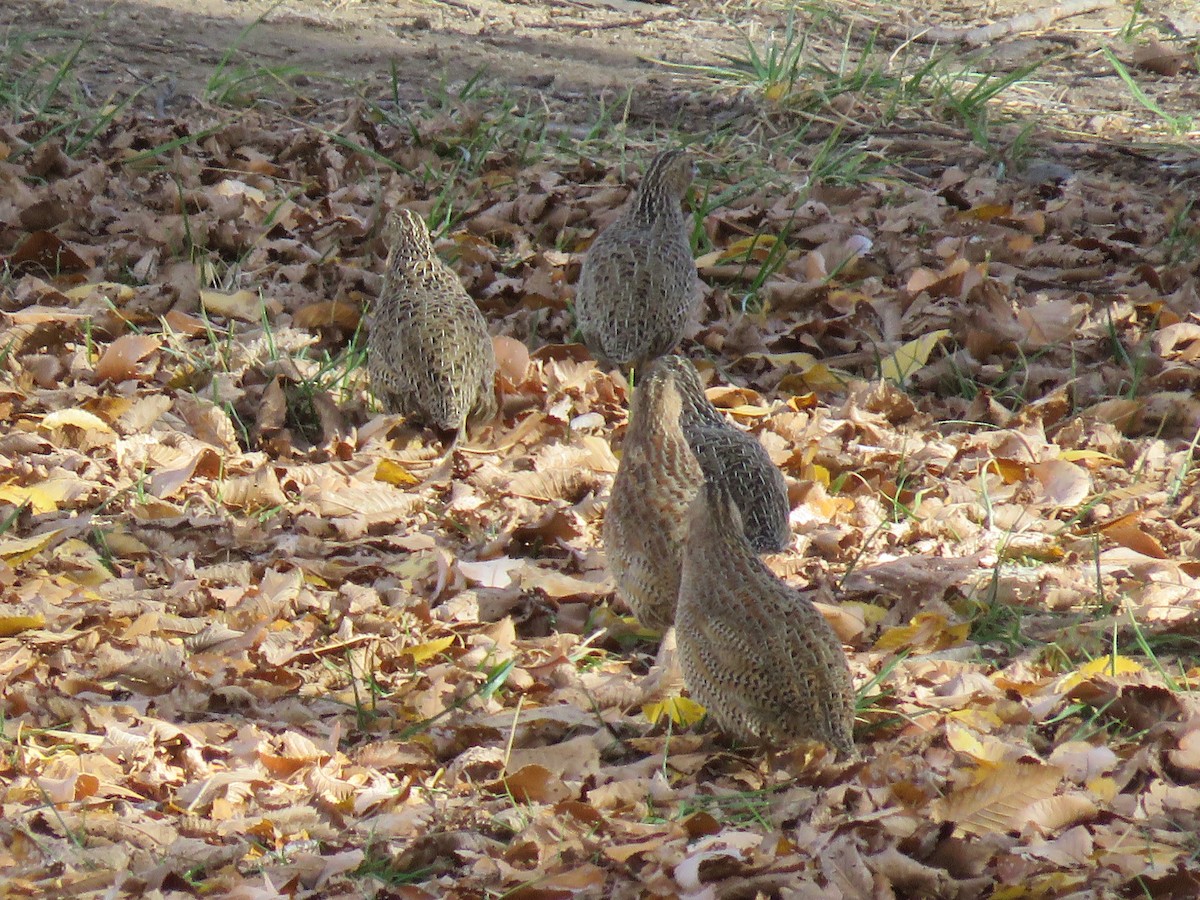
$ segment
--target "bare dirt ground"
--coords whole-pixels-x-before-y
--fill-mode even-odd
[[[175,3],[11,0],[3,11],[8,27],[18,33],[58,32],[64,42],[91,33],[95,43],[81,61],[86,83],[99,94],[136,85],[149,87],[144,101],[153,109],[196,98],[232,47],[236,64],[294,67],[312,76],[299,93],[333,103],[358,89],[390,92],[393,65],[402,96],[417,101],[440,82],[461,80],[480,70],[513,86],[538,92],[567,121],[593,114],[596,103],[634,87],[633,116],[675,124],[680,100],[691,98],[704,83],[691,75],[671,74],[654,61],[709,65],[727,55],[744,53],[747,39],[757,41],[784,24],[789,13],[783,4],[641,3],[634,0],[529,2],[499,2],[495,0],[267,3],[226,0],[183,0]],[[1062,55],[1038,75],[1046,83],[1042,99],[1080,131],[1103,137],[1136,129],[1148,121],[1110,67],[1099,64],[1097,47],[1114,39],[1131,20],[1155,24],[1164,34],[1193,39],[1200,29],[1200,15],[1188,0],[1166,0],[1139,5],[1140,20],[1129,3],[1114,2],[1110,6],[1008,38],[993,58],[1006,67]],[[1030,5],[1016,2],[881,3],[851,0],[836,7],[842,15],[859,19],[864,35],[879,27],[883,46],[891,51],[935,28],[960,28],[1028,13]],[[1152,92],[1166,111],[1185,114],[1197,108],[1195,80],[1182,79]],[[819,48],[832,62],[837,47]],[[704,128],[703,112],[689,126]]]
[[[0,894],[25,897],[384,897],[1192,898],[1200,894],[1200,666],[1200,251],[1197,12],[1190,0],[1113,4],[969,48],[947,31],[1030,11],[1021,3],[837,3],[832,17],[813,5],[605,2],[3,2],[0,23],[0,543]],[[655,148],[686,142],[701,162],[692,200],[703,316],[682,344],[730,420],[757,436],[790,485],[792,546],[766,561],[835,625],[858,688],[857,761],[834,761],[819,747],[737,747],[678,700],[646,696],[658,639],[628,617],[607,575],[600,530],[627,420],[629,385],[573,343],[572,287],[591,236],[617,212]],[[382,214],[399,203],[420,211],[488,321],[499,356],[500,421],[445,458],[435,436],[379,414],[366,384],[359,324],[380,283]],[[803,46],[801,78],[771,68],[768,49]],[[984,89],[1036,62],[1041,66],[990,98]]]

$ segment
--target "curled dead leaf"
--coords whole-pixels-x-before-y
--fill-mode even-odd
[[[503,382],[510,388],[514,388],[524,383],[530,360],[529,351],[525,344],[510,337],[501,335],[491,337],[496,360],[498,373]]]
[[[246,322],[261,322],[263,302],[258,294],[247,290],[240,290],[233,293],[227,293],[203,289],[200,293],[200,303],[207,314],[242,320]]]
[[[262,510],[284,506],[288,503],[288,498],[281,486],[273,467],[264,467],[250,475],[227,478],[221,487],[221,499],[224,505],[250,511]]]
[[[134,377],[139,363],[162,346],[162,338],[156,335],[140,334],[128,334],[118,338],[110,344],[94,367],[94,375],[97,381],[106,381],[119,382]]]

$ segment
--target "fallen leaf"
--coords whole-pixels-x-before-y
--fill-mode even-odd
[[[883,379],[902,385],[907,378],[925,366],[932,351],[939,343],[952,333],[946,329],[941,329],[925,335],[902,346],[890,356],[880,361],[880,374]]]

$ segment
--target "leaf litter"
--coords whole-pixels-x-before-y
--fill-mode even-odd
[[[794,187],[749,187],[702,216],[705,314],[683,346],[701,365],[714,403],[759,437],[790,481],[794,546],[768,563],[817,601],[845,642],[861,696],[857,735],[863,762],[836,767],[815,747],[767,752],[728,744],[684,697],[647,703],[641,679],[654,670],[654,639],[613,604],[598,534],[628,409],[628,387],[572,344],[571,285],[588,238],[624,202],[625,172],[604,148],[557,149],[529,159],[502,145],[465,175],[452,160],[480,119],[471,106],[400,130],[356,111],[336,134],[258,109],[225,121],[128,119],[71,157],[54,144],[0,162],[11,205],[27,214],[0,230],[6,258],[0,474],[0,676],[4,681],[2,858],[10,895],[181,896],[913,896],[1194,896],[1200,745],[1194,692],[1200,542],[1196,261],[1167,253],[1168,211],[1148,185],[1100,168],[1058,184],[1001,178],[989,162],[948,159],[936,176],[806,185],[794,161],[782,170]],[[503,423],[445,459],[428,435],[376,412],[361,367],[359,315],[379,287],[381,211],[400,202],[450,219],[437,243],[488,317],[498,350]],[[39,138],[37,123],[6,121],[0,141],[17,149]],[[738,186],[713,139],[710,194]],[[768,262],[756,304],[743,300]],[[191,133],[168,153],[143,155]]]

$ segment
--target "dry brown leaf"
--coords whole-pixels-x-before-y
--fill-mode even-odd
[[[138,363],[156,351],[162,344],[162,339],[156,335],[130,334],[119,337],[108,346],[94,368],[94,375],[97,381],[122,381],[135,376]]]
[[[1053,796],[1062,778],[1062,770],[1054,766],[1009,761],[982,772],[978,782],[932,803],[932,812],[936,821],[953,823],[960,832],[980,835],[1019,830],[1029,819],[1029,808],[1034,804]]]

